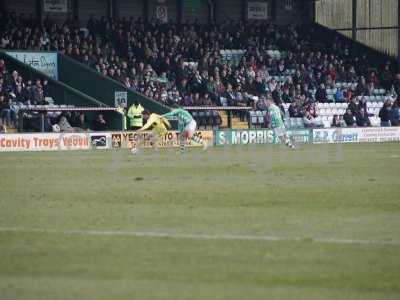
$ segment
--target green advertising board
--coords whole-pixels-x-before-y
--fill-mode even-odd
[[[267,129],[255,129],[253,130],[217,130],[215,133],[215,145],[219,146],[228,145],[244,145],[267,144],[275,144],[279,143],[279,138],[275,135],[273,130]],[[287,132],[289,136],[293,139],[295,143],[306,143],[311,142],[312,135],[311,134],[311,130],[307,129],[298,129],[294,130],[288,130]]]

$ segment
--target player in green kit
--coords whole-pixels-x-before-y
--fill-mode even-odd
[[[289,147],[293,149],[295,147],[291,142],[289,137],[286,131],[284,122],[282,117],[281,110],[273,101],[271,98],[268,98],[267,101],[268,112],[270,116],[271,120],[271,126],[276,136],[278,136],[281,141],[282,142]]]
[[[199,144],[203,145],[203,148],[206,149],[208,145],[202,138],[201,136],[195,133],[197,125],[191,114],[187,111],[181,108],[177,108],[168,113],[167,113],[162,116],[168,120],[178,120],[178,130],[180,133],[180,149],[185,151],[186,145],[186,141],[191,140]]]

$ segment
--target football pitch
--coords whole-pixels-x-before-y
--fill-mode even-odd
[[[279,146],[212,148],[205,152],[197,148],[182,154],[175,149],[161,150],[157,153],[147,149],[134,156],[128,150],[110,151],[18,153],[0,153],[0,299],[235,299],[400,299],[400,143],[379,144],[301,145],[295,152]]]

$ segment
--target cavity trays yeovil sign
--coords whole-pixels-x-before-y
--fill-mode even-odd
[[[68,150],[86,150],[90,148],[89,135],[82,133],[49,133],[45,134],[39,133],[37,134],[8,134],[0,135],[0,152],[25,151],[45,151]]]

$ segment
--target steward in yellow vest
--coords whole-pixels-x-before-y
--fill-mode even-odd
[[[143,118],[142,113],[144,110],[144,108],[140,105],[138,101],[135,101],[134,103],[129,109],[127,113],[127,117],[129,118],[129,125],[131,130],[137,130],[143,127]]]

